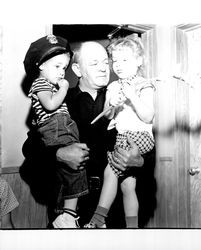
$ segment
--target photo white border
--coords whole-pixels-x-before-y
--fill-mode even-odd
[[[36,1],[14,1],[6,0],[1,3],[0,25],[18,23],[20,25],[31,22],[54,23],[54,24],[65,23],[73,24],[80,23],[148,23],[164,23],[168,24],[195,23],[201,23],[201,18],[199,1],[192,0],[187,2],[183,1],[137,1],[117,1],[113,0],[101,1],[98,5],[96,0],[90,1],[74,1],[70,2],[65,0],[59,1],[44,0]],[[4,230],[0,230],[0,249],[4,250],[11,249],[21,250],[26,249],[63,249],[118,249],[141,249],[158,250],[169,249],[167,250],[183,249],[188,250],[201,249],[200,230],[184,230],[128,230],[123,231],[119,230],[91,231],[68,231],[64,230],[60,231],[36,230],[14,230],[10,231]]]

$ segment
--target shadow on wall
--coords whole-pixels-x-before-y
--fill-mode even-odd
[[[189,124],[189,121],[183,121],[178,119],[177,118],[175,123],[171,125],[163,131],[160,131],[160,132],[156,130],[157,137],[158,136],[165,136],[170,137],[176,133],[174,132],[182,132],[188,135],[190,134],[195,135],[199,135],[201,132],[201,119],[200,119],[194,124],[193,125]]]

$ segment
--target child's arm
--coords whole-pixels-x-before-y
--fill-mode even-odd
[[[140,97],[136,94],[135,87],[133,86],[126,85],[123,90],[125,95],[130,101],[133,106],[134,110],[138,116],[143,122],[148,123],[152,123],[154,116],[154,92],[153,88],[149,87],[145,88],[146,89],[141,90],[141,94]]]
[[[104,106],[104,110],[102,111],[104,111],[110,107],[111,106],[110,101],[111,97],[110,96],[110,91],[108,90],[107,89],[105,102]],[[106,113],[105,116],[106,117],[109,119],[112,119],[114,117],[115,111],[115,107],[113,108]]]
[[[113,84],[113,88],[112,89],[110,85],[106,93],[106,98],[104,108],[105,111],[108,107],[113,106],[114,108],[109,111],[105,115],[108,119],[112,119],[113,118],[115,114],[116,108],[124,103],[125,99],[121,92],[120,91],[119,87]]]
[[[62,103],[63,102],[65,97],[66,97],[67,91],[69,87],[69,84],[67,80],[63,79],[62,80],[58,82],[59,88],[59,89],[56,94],[52,94],[52,92],[48,91],[42,91],[37,93],[39,100],[44,108],[49,111],[53,111],[57,109]]]

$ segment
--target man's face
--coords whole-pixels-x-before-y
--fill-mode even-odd
[[[99,44],[94,42],[91,42],[84,44],[81,50],[81,53],[79,66],[81,75],[81,79],[82,83],[86,85],[86,87],[94,89],[99,89],[107,85],[109,81],[110,71],[109,67],[108,56],[105,49]]]

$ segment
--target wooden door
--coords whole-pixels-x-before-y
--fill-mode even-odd
[[[184,116],[183,117],[184,130],[183,139],[186,143],[186,150],[183,149],[181,152],[186,160],[186,171],[184,176],[182,177],[185,184],[189,190],[187,190],[188,202],[188,210],[186,216],[189,216],[188,221],[188,226],[191,228],[201,228],[201,77],[201,25],[183,25],[178,27],[177,32],[178,38],[177,43],[178,53],[177,58],[180,65],[180,72],[184,80],[182,86],[183,94],[177,92],[178,96],[177,97],[181,105],[181,99],[183,99],[183,106],[177,107],[183,109]],[[177,84],[181,85],[181,81]]]
[[[156,27],[156,37],[157,47],[156,68],[157,76],[164,75],[164,79],[157,84],[156,101],[156,122],[157,130],[156,137],[157,161],[155,173],[157,185],[157,205],[152,219],[148,226],[154,228],[201,228],[201,176],[200,172],[201,150],[201,122],[199,108],[201,105],[201,93],[199,96],[199,91],[192,91],[189,81],[183,81],[182,77],[189,78],[189,74],[197,76],[194,79],[199,79],[198,75],[200,62],[199,49],[201,53],[200,25],[181,25],[176,27],[174,26],[169,27],[159,26]],[[183,76],[179,79],[173,76]]]

